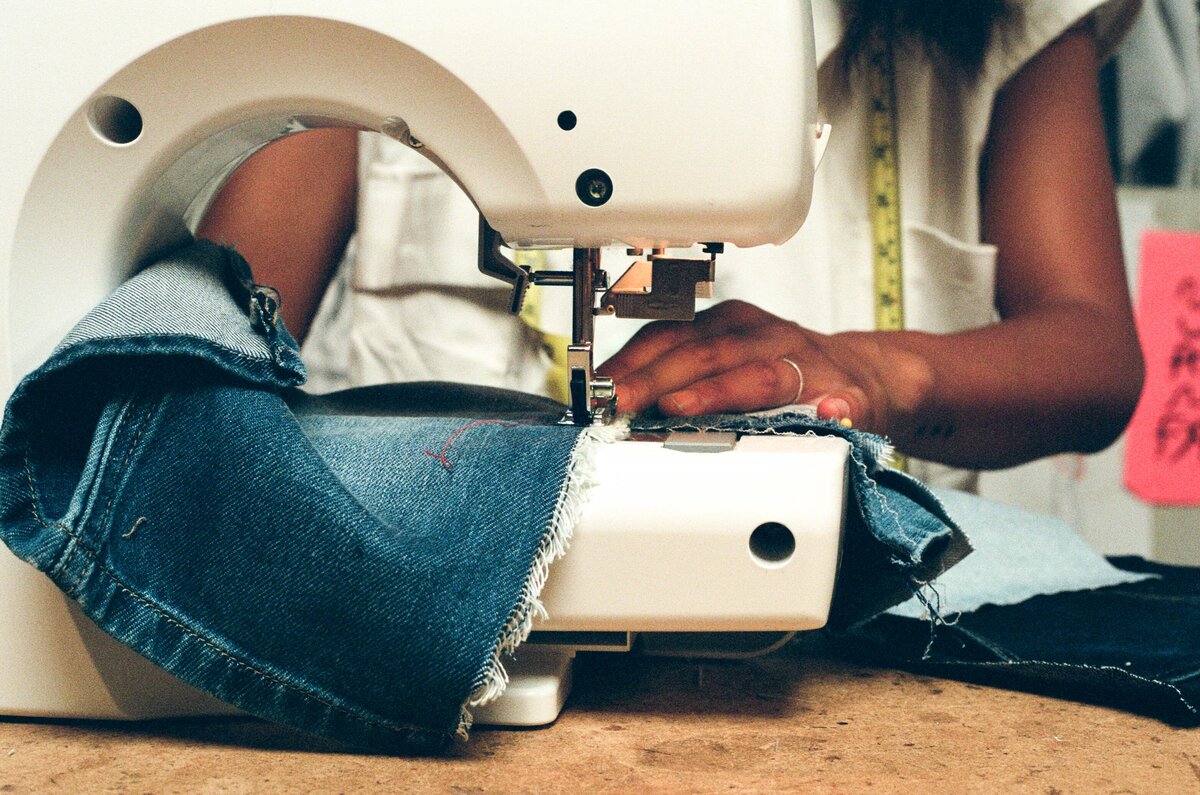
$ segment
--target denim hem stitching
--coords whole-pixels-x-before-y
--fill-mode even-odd
[[[311,691],[259,669],[190,628],[144,595],[134,590],[106,565],[97,552],[89,547],[79,535],[62,524],[53,525],[75,540],[77,548],[91,558],[97,568],[107,576],[123,592],[136,600],[159,617],[234,664],[254,675],[319,703],[331,710],[361,723],[395,732],[411,732],[424,735],[439,734],[426,728],[402,724],[391,724],[357,714]]]
[[[1141,682],[1165,687],[1174,692],[1183,706],[1193,715],[1200,716],[1200,710],[1188,700],[1181,690],[1172,683],[1138,674],[1118,666],[1108,665],[1090,665],[1078,663],[1066,663],[1036,660],[1021,660],[1005,661],[924,661],[935,666],[948,665],[981,668],[995,668],[1041,666],[1060,669],[1117,672]]]
[[[150,420],[162,404],[162,398],[152,402],[142,417],[140,426],[125,455],[120,465],[113,471],[111,476],[114,481],[112,490],[106,503],[104,512],[97,525],[98,531],[103,532],[107,526],[108,521],[120,484],[120,476],[127,466],[133,454],[143,437],[150,424]],[[103,477],[102,473],[98,479]]]
[[[24,458],[24,468],[30,492],[30,508],[33,518],[46,529],[59,530],[73,541],[73,546],[64,552],[61,559],[51,570],[57,572],[65,568],[76,549],[83,551],[105,575],[109,577],[119,589],[145,606],[161,618],[213,651],[254,675],[311,699],[336,712],[364,724],[394,732],[411,732],[419,734],[437,734],[425,728],[402,724],[389,724],[358,715],[318,695],[256,668],[188,627],[149,599],[131,588],[114,572],[107,567],[96,550],[91,549],[80,535],[61,522],[50,523],[42,517],[38,508],[37,494],[27,453]],[[125,458],[122,467],[128,462],[129,457],[145,429],[143,425]],[[77,588],[77,584],[65,593],[72,595]],[[149,419],[149,411],[142,423]],[[151,410],[158,406],[156,401]]]

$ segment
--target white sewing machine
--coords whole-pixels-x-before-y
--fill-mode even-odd
[[[0,137],[0,398],[44,358],[74,322],[136,268],[188,234],[189,209],[251,152],[284,134],[316,126],[348,125],[394,137],[434,160],[461,185],[482,213],[480,269],[514,283],[514,304],[526,282],[573,285],[572,416],[575,422],[603,421],[612,413],[610,385],[592,376],[593,314],[690,318],[723,245],[782,244],[805,218],[825,134],[816,118],[812,25],[808,0],[764,0],[750,4],[711,0],[617,0],[588,4],[527,0],[517,5],[480,2],[399,3],[380,0],[211,0],[205,4],[134,0],[82,4],[48,0],[9,7],[0,34]],[[531,640],[546,652],[524,654],[508,694],[477,716],[480,721],[539,725],[555,719],[569,685],[569,664],[575,648],[630,649],[636,633],[756,632],[740,645],[759,650],[785,632],[821,627],[827,617],[838,559],[847,463],[846,443],[828,438],[684,439],[613,443],[601,452],[596,488],[566,557],[554,566],[543,598],[550,615]],[[41,574],[0,548],[0,714],[53,717],[134,718],[216,713],[232,709],[178,681],[102,634]],[[574,271],[535,275],[515,268],[500,254],[500,240],[512,247],[574,248]],[[611,286],[600,269],[599,248],[617,244],[650,254]],[[659,634],[647,646],[681,649],[694,635]],[[706,256],[688,261],[665,252],[706,242]]]

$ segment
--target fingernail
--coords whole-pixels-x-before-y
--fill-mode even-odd
[[[834,398],[826,402],[825,406],[829,414],[831,419],[843,420],[849,417],[851,410],[849,403],[845,400],[840,398]]]
[[[670,404],[673,408],[674,412],[682,416],[690,416],[694,414],[698,407],[698,402],[694,393],[685,391],[673,394],[666,397],[663,401]]]

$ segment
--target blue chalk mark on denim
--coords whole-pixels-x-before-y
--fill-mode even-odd
[[[305,376],[295,343],[278,319],[274,291],[255,285],[243,260],[227,249],[196,241],[130,279],[77,325],[44,365],[21,382],[7,406],[0,436],[0,536],[17,555],[42,570],[110,635],[190,684],[261,717],[348,742],[411,753],[439,750],[469,727],[469,705],[495,696],[505,685],[499,654],[514,649],[531,626],[550,561],[563,552],[590,485],[590,452],[624,430],[555,424],[562,407],[508,393],[432,385],[360,390],[318,399],[293,389]],[[885,464],[888,448],[881,439],[802,414],[723,416],[688,421],[637,419],[634,430],[708,426],[753,433],[837,434],[851,443],[850,501],[841,575],[830,622],[844,627],[899,602],[968,551],[964,539],[931,491]]]

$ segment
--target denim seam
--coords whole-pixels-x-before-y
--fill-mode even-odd
[[[55,525],[73,539],[77,548],[91,558],[97,568],[107,576],[120,590],[141,603],[159,617],[218,654],[226,658],[235,665],[269,682],[276,684],[313,700],[338,713],[367,725],[386,729],[393,732],[412,731],[423,734],[431,733],[428,729],[402,724],[389,724],[356,714],[339,705],[329,701],[317,694],[259,669],[228,651],[184,624],[144,595],[134,590],[106,565],[96,550],[91,549],[79,535],[64,525]]]
[[[106,503],[104,512],[96,526],[99,532],[104,532],[120,485],[120,476],[127,466],[133,454],[143,437],[150,424],[151,418],[161,405],[161,398],[152,402],[142,418],[140,426],[121,463],[112,473],[113,484],[112,490]],[[98,476],[98,480],[104,478],[102,474]]]
[[[54,564],[50,566],[47,573],[52,577],[57,577],[65,570],[73,554],[77,540],[63,522],[51,523],[41,516],[38,506],[38,499],[28,455],[27,448],[23,457],[23,466],[28,485],[30,498],[30,511],[34,520],[44,528],[50,530],[59,530],[66,534],[70,540]],[[72,596],[76,590],[78,583],[72,583],[63,593],[68,596]]]
[[[149,599],[131,588],[114,572],[107,567],[96,550],[91,549],[81,537],[62,522],[51,523],[42,517],[39,510],[37,494],[26,450],[23,462],[30,493],[30,510],[34,519],[46,529],[59,530],[71,539],[71,543],[48,573],[53,577],[65,569],[77,549],[82,551],[92,559],[97,568],[112,580],[117,587],[166,621],[236,665],[255,675],[312,699],[332,710],[362,723],[396,732],[411,731],[423,733],[429,731],[419,727],[404,725],[391,725],[358,715],[311,692],[258,669],[227,651],[185,625]],[[144,434],[151,414],[161,401],[153,403],[143,419],[143,423],[116,473],[120,472],[127,464],[134,449]],[[99,525],[102,529],[109,514],[115,495],[115,490],[108,502],[104,516]],[[79,583],[74,583],[65,593],[69,596],[76,591]]]
[[[186,334],[172,335],[173,339],[186,339],[198,341],[231,355],[248,363],[259,365],[279,365],[279,358],[276,354],[276,347],[291,351],[299,356],[294,350],[285,344],[276,344],[266,343],[272,355],[268,358],[248,354],[204,336],[184,333]],[[91,345],[97,343],[126,342],[143,342],[147,339],[145,335],[140,335],[122,334],[124,335],[101,337],[90,337],[73,342],[68,348],[55,352],[56,356],[67,352],[72,348],[82,345]],[[149,339],[154,339],[160,335],[151,335]]]
[[[1173,691],[1187,710],[1194,715],[1200,715],[1200,712],[1173,683],[1140,675],[1121,667],[1110,665],[1091,665],[1079,663],[1066,663],[1037,660],[1012,660],[1008,661],[930,661],[926,664],[938,665],[963,666],[982,668],[994,668],[1040,666],[1060,669],[1117,672],[1142,682],[1166,687]]]

